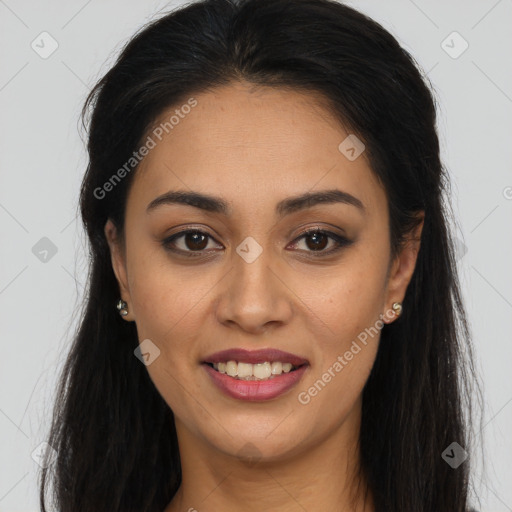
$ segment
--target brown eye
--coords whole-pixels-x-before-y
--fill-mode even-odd
[[[293,245],[297,248],[300,242],[304,241],[305,249],[298,248],[302,251],[312,253],[315,257],[328,256],[342,249],[351,245],[353,241],[335,233],[328,231],[320,230],[316,228],[307,231],[294,241]],[[327,250],[325,250],[329,243],[332,242],[333,247]]]
[[[329,237],[325,234],[321,232],[312,232],[305,237],[306,241],[306,245],[313,251],[322,250],[327,246],[329,241]],[[308,241],[311,242],[309,245]]]
[[[209,234],[198,230],[189,230],[185,231],[182,231],[171,236],[162,241],[162,245],[168,250],[174,252],[182,253],[188,256],[196,256],[195,253],[199,256],[201,252],[207,249],[209,241],[214,239]]]
[[[184,235],[184,243],[187,248],[191,250],[202,250],[206,248],[208,240],[208,236],[200,232],[189,232]]]

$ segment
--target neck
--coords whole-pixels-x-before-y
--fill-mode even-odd
[[[250,461],[227,455],[193,434],[176,418],[176,423],[182,463],[182,483],[176,495],[164,512],[212,512],[221,510],[225,512],[239,511],[241,507],[248,512],[260,512],[267,509],[276,512],[288,512],[302,510],[342,510],[348,512],[374,512],[371,492],[365,497],[366,482],[363,476],[358,474],[359,462],[359,428],[353,429],[348,418],[343,425],[329,437],[323,439],[316,445],[277,460],[260,459],[256,458]]]

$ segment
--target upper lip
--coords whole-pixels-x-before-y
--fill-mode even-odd
[[[203,362],[206,363],[217,363],[230,361],[234,361],[254,364],[268,362],[275,362],[290,363],[294,366],[300,366],[308,363],[308,360],[294,354],[271,348],[254,350],[251,351],[240,348],[235,348],[217,352],[206,357]]]

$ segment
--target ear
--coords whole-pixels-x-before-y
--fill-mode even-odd
[[[127,308],[128,314],[122,318],[128,321],[133,321],[134,319],[130,306],[131,300],[128,283],[126,265],[125,250],[117,229],[114,223],[109,219],[105,225],[104,232],[110,249],[111,261],[114,273],[118,282],[120,293],[120,298],[128,304]]]
[[[415,228],[408,233],[400,251],[391,264],[387,286],[386,300],[385,304],[386,308],[383,319],[385,323],[390,323],[395,320],[398,316],[392,309],[392,305],[396,302],[402,303],[415,268],[420,245],[421,235],[424,223],[424,211],[417,215],[420,222]]]

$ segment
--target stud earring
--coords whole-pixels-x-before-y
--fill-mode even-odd
[[[119,299],[119,300],[117,303],[117,310],[118,310],[120,315],[124,317],[128,314],[127,306],[128,307],[127,303],[121,299]]]
[[[402,312],[402,304],[399,302],[395,302],[394,304],[393,302],[392,308],[395,313],[395,314],[398,318],[401,314]]]

